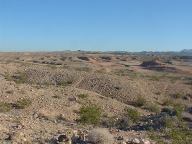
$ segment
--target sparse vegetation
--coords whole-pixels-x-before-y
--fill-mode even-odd
[[[125,116],[127,116],[131,121],[136,122],[139,120],[140,113],[139,115],[139,113],[136,109],[128,108],[126,109],[125,110]]]
[[[96,125],[99,124],[101,117],[101,109],[99,107],[95,106],[85,106],[87,107],[82,107],[80,110],[80,117],[79,121],[84,124],[92,124]]]
[[[31,100],[27,98],[22,98],[24,99],[21,99],[17,101],[16,102],[14,105],[15,108],[18,109],[23,109],[29,107],[32,103],[32,101]]]
[[[184,78],[185,84],[190,85],[192,85],[192,78],[190,77],[186,77]]]
[[[113,116],[109,117],[104,115],[102,118],[101,123],[101,125],[105,127],[110,128],[116,127],[117,119],[117,117]]]
[[[166,144],[168,140],[170,142],[168,143],[179,144],[187,144],[191,143],[192,139],[191,134],[192,136],[192,130],[188,129],[184,123],[178,119],[176,123],[176,121],[175,119],[169,118],[170,119],[166,119],[166,129],[163,129],[157,133],[156,131],[152,131],[148,133],[149,137],[153,140],[157,142],[159,143],[157,144]]]
[[[174,105],[175,101],[174,103],[173,99],[169,98],[165,98],[162,103],[163,106],[169,106]]]
[[[13,90],[9,90],[5,92],[8,94],[13,94],[15,92]]]
[[[153,103],[149,102],[151,103],[146,103],[146,105],[144,107],[145,109],[150,111],[151,112],[155,112],[156,113],[160,112],[160,109],[158,105],[154,103]]]
[[[134,79],[139,77],[143,77],[144,76],[140,73],[136,72],[132,70],[130,70],[126,68],[127,69],[117,69],[113,72],[115,75],[122,76],[127,76]]]
[[[179,93],[176,93],[169,95],[173,98],[177,99],[182,98],[183,94]]]
[[[15,82],[19,84],[24,83],[27,81],[27,77],[25,73],[20,72],[12,76],[12,78]]]
[[[138,107],[141,107],[145,105],[146,103],[146,99],[143,97],[139,96],[136,100],[134,105]]]
[[[98,133],[94,130],[90,132],[90,129],[97,127],[104,127],[111,132],[115,139],[114,144],[119,143],[132,143],[124,141],[129,137],[132,142],[132,136],[139,140],[148,134],[150,138],[160,144],[170,143],[177,144],[183,143],[187,144],[191,142],[191,137],[192,133],[190,129],[191,121],[192,108],[190,104],[192,98],[191,79],[190,77],[191,67],[186,65],[189,63],[176,58],[171,65],[164,63],[166,59],[173,60],[167,55],[155,55],[119,54],[117,55],[112,53],[106,54],[111,60],[107,58],[101,58],[102,54],[100,52],[88,54],[82,50],[80,53],[67,52],[49,53],[21,53],[1,54],[0,61],[0,84],[1,100],[0,105],[1,121],[0,132],[3,139],[0,143],[4,143],[4,139],[10,139],[11,144],[17,137],[22,139],[23,135],[19,135],[21,131],[25,132],[24,137],[31,142],[44,143],[49,143],[54,136],[55,143],[63,143],[64,141],[58,142],[66,137],[70,139],[73,132],[78,135],[78,140],[81,141],[83,136],[88,141],[87,133],[89,136],[89,141],[96,143],[113,143],[107,138],[109,133],[104,129],[100,129]],[[145,67],[140,66],[140,63],[149,59],[158,59],[156,67],[149,62]],[[173,67],[175,69],[167,69],[167,66]],[[78,59],[79,55],[87,58],[82,58]],[[61,125],[67,125],[62,129]],[[17,123],[15,119],[20,120]],[[10,137],[6,135],[11,133]]]
[[[11,81],[16,81],[14,82],[18,84],[25,83],[27,81],[27,77],[25,73],[21,72],[17,72],[16,74],[12,75],[8,73],[7,73],[4,75],[6,80]]]
[[[57,82],[57,85],[61,86],[65,86],[70,85],[74,82],[71,80],[67,80],[69,81],[63,81]]]
[[[12,108],[11,104],[4,102],[0,102],[0,112],[9,112]]]
[[[128,128],[132,123],[132,121],[128,118],[127,114],[126,116],[123,116],[119,118],[118,119],[115,124],[115,127],[118,129],[123,130],[127,130]]]
[[[88,97],[88,94],[79,94],[78,97],[82,99],[84,99]]]

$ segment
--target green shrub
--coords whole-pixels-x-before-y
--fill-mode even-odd
[[[162,119],[162,121],[165,129],[166,128],[172,128],[177,125],[178,124],[176,124],[178,120],[176,119],[174,119],[170,117],[166,117]]]
[[[79,121],[84,124],[93,124],[95,125],[99,123],[100,122],[101,114],[101,109],[96,106],[85,106],[87,107],[82,107],[80,110],[80,117]]]
[[[21,72],[19,72],[15,73],[14,75],[12,75],[8,73],[7,73],[4,75],[5,79],[9,81],[13,81],[18,84],[23,83],[25,83],[27,80],[27,75],[25,73]]]
[[[175,144],[190,144],[192,140],[192,130],[188,128],[187,127],[185,123],[176,117],[175,118],[171,117],[168,117],[164,119],[165,129],[163,129],[157,133],[158,132],[153,131],[149,133],[148,133],[151,139],[155,141],[159,144],[166,144],[168,139],[170,143]]]
[[[165,106],[172,106],[174,103],[173,99],[167,98],[163,100],[162,105]]]
[[[173,107],[173,108],[176,112],[176,116],[179,118],[181,118],[181,115],[184,110],[185,106],[181,104],[176,101],[170,99],[166,99],[163,103],[163,105],[169,106]]]
[[[150,80],[155,81],[160,81],[161,77],[159,76],[151,75],[153,76],[149,76]]]
[[[13,81],[16,81],[14,82],[18,84],[25,83],[27,80],[27,75],[25,73],[19,72],[18,73],[12,76]]]
[[[175,112],[176,110],[176,115],[180,120],[182,116],[182,112],[184,111],[184,106],[181,104],[175,104],[173,105]]]
[[[158,143],[156,144],[165,144],[165,143],[162,138],[162,136],[158,133],[154,131],[152,131],[148,132],[148,134],[150,139],[155,141],[156,142]]]
[[[32,104],[30,103],[32,103],[30,99],[25,98],[17,101],[16,100],[15,107],[17,109],[22,109],[26,108]]]
[[[11,104],[4,102],[0,102],[0,112],[9,112],[12,108]]]
[[[169,138],[171,139],[173,144],[190,144],[192,141],[192,136],[191,138],[192,134],[192,131],[188,129],[182,129],[174,128],[170,130],[166,133]]]
[[[160,109],[157,104],[151,103],[147,103],[145,107],[144,106],[145,109],[150,111],[151,112],[155,112],[156,113],[160,112]]]
[[[140,97],[137,98],[135,102],[135,106],[140,107],[144,106],[146,103],[146,99],[145,98],[140,96]]]
[[[78,97],[82,99],[89,97],[88,96],[88,94],[79,94]]]
[[[127,116],[131,121],[136,122],[138,121],[140,116],[139,112],[135,109],[129,108],[127,108],[125,114],[126,112],[125,116]]]

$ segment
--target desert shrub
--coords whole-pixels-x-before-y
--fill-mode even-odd
[[[190,85],[192,85],[192,77],[186,77],[184,78],[185,84]]]
[[[140,107],[144,106],[146,103],[146,99],[145,98],[140,96],[140,97],[137,98],[135,102],[135,106]]]
[[[176,112],[173,107],[165,107],[160,110],[162,111],[160,112],[165,113],[170,116],[176,116]]]
[[[117,129],[123,130],[127,130],[132,122],[130,121],[131,120],[127,117],[124,116],[120,118],[116,121],[115,126]]]
[[[173,118],[169,117],[164,117],[162,120],[162,121],[164,128],[171,128],[177,125],[176,124],[177,119],[174,119],[176,121],[174,121],[173,122]]]
[[[192,140],[192,131],[188,129],[183,129],[173,128],[167,132],[166,135],[171,139],[173,144],[190,144]]]
[[[57,85],[61,86],[65,86],[70,85],[74,82],[71,80],[67,80],[69,81],[61,81],[57,82]]]
[[[169,99],[168,99],[162,103],[164,104],[162,105],[170,106],[174,108],[172,109],[176,112],[176,116],[179,118],[181,118],[181,115],[185,108],[185,106],[173,100]]]
[[[79,94],[78,97],[82,99],[89,97],[88,96],[88,94]]]
[[[78,59],[82,60],[89,61],[89,58],[85,56],[79,56]]]
[[[166,144],[163,140],[161,135],[154,133],[156,132],[151,132],[149,133],[148,134],[150,139],[156,142],[158,143],[156,144]]]
[[[117,117],[112,116],[114,117],[103,116],[102,120],[101,121],[101,125],[108,128],[111,128],[116,126],[117,118]]]
[[[8,94],[13,94],[15,92],[13,90],[9,90],[5,92]]]
[[[105,116],[107,117],[102,117],[101,124],[103,126],[109,128],[116,128],[122,130],[128,130],[130,126],[131,125],[133,124],[132,120],[131,120],[129,116],[128,118],[127,110],[124,114],[118,117],[114,116],[113,117],[109,117]]]
[[[135,78],[142,77],[142,74],[128,69],[117,69],[113,72],[115,75],[122,76],[127,76],[131,78]]]
[[[104,60],[109,61],[112,59],[110,56],[101,56],[100,58]]]
[[[160,81],[161,77],[159,76],[151,75],[153,76],[149,76],[149,79],[153,81]]]
[[[169,95],[173,98],[178,99],[182,97],[182,94],[180,93],[176,93]]]
[[[160,109],[157,104],[151,103],[147,103],[145,107],[144,106],[145,109],[150,111],[151,112],[155,112],[156,113],[160,112]]]
[[[67,58],[68,57],[61,56],[60,60],[65,61]]]
[[[139,112],[135,109],[129,108],[128,107],[125,111],[127,112],[125,112],[125,116],[127,116],[131,121],[136,122],[138,121],[140,116]]]
[[[15,74],[16,75],[11,76],[11,78],[14,82],[15,80],[15,83],[19,84],[24,83],[27,81],[27,75],[25,73],[19,72]]]
[[[169,143],[176,144],[190,144],[192,140],[191,134],[192,136],[192,131],[190,129],[176,128],[169,128],[169,129],[158,131],[158,133],[154,131],[148,132],[148,134],[151,140],[153,140],[159,144],[167,144],[167,140],[169,140]]]
[[[173,105],[175,112],[176,110],[176,115],[180,120],[182,116],[182,114],[183,110],[184,112],[185,107],[181,104],[175,104]]]
[[[174,101],[172,100],[173,99],[167,98],[163,100],[162,105],[165,106],[170,106],[174,104]]]
[[[99,123],[101,118],[101,109],[96,106],[88,106],[84,107],[81,107],[80,112],[80,117],[79,121],[84,124],[93,124],[95,125]]]
[[[30,103],[32,103],[30,99],[24,98],[25,99],[21,99],[17,101],[16,102],[14,105],[16,109],[22,109],[26,108],[32,104]]]
[[[9,112],[10,111],[12,107],[11,108],[11,104],[4,102],[0,102],[0,112]]]
[[[90,132],[88,135],[88,141],[95,144],[112,144],[114,142],[114,138],[113,137],[109,132],[107,129],[100,128],[96,128],[98,129],[95,129],[91,131]]]
[[[158,132],[158,133],[154,131],[150,132],[149,135],[151,139],[156,141],[159,144],[159,143],[166,144],[168,139],[170,143],[177,144],[187,144],[191,143],[192,139],[191,134],[192,136],[192,130],[188,128],[188,126],[181,120],[177,117],[166,117],[162,120],[165,128],[159,131]]]

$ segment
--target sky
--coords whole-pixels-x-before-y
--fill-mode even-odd
[[[192,49],[192,0],[0,0],[0,51],[57,51],[70,50],[115,51],[178,51],[184,49]]]

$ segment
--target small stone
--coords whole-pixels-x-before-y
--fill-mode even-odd
[[[136,144],[140,144],[140,140],[138,138],[134,138],[132,141],[132,143]]]
[[[36,113],[34,113],[33,116],[36,120],[38,118],[38,114]]]
[[[142,139],[141,142],[141,144],[151,144],[149,140]]]

